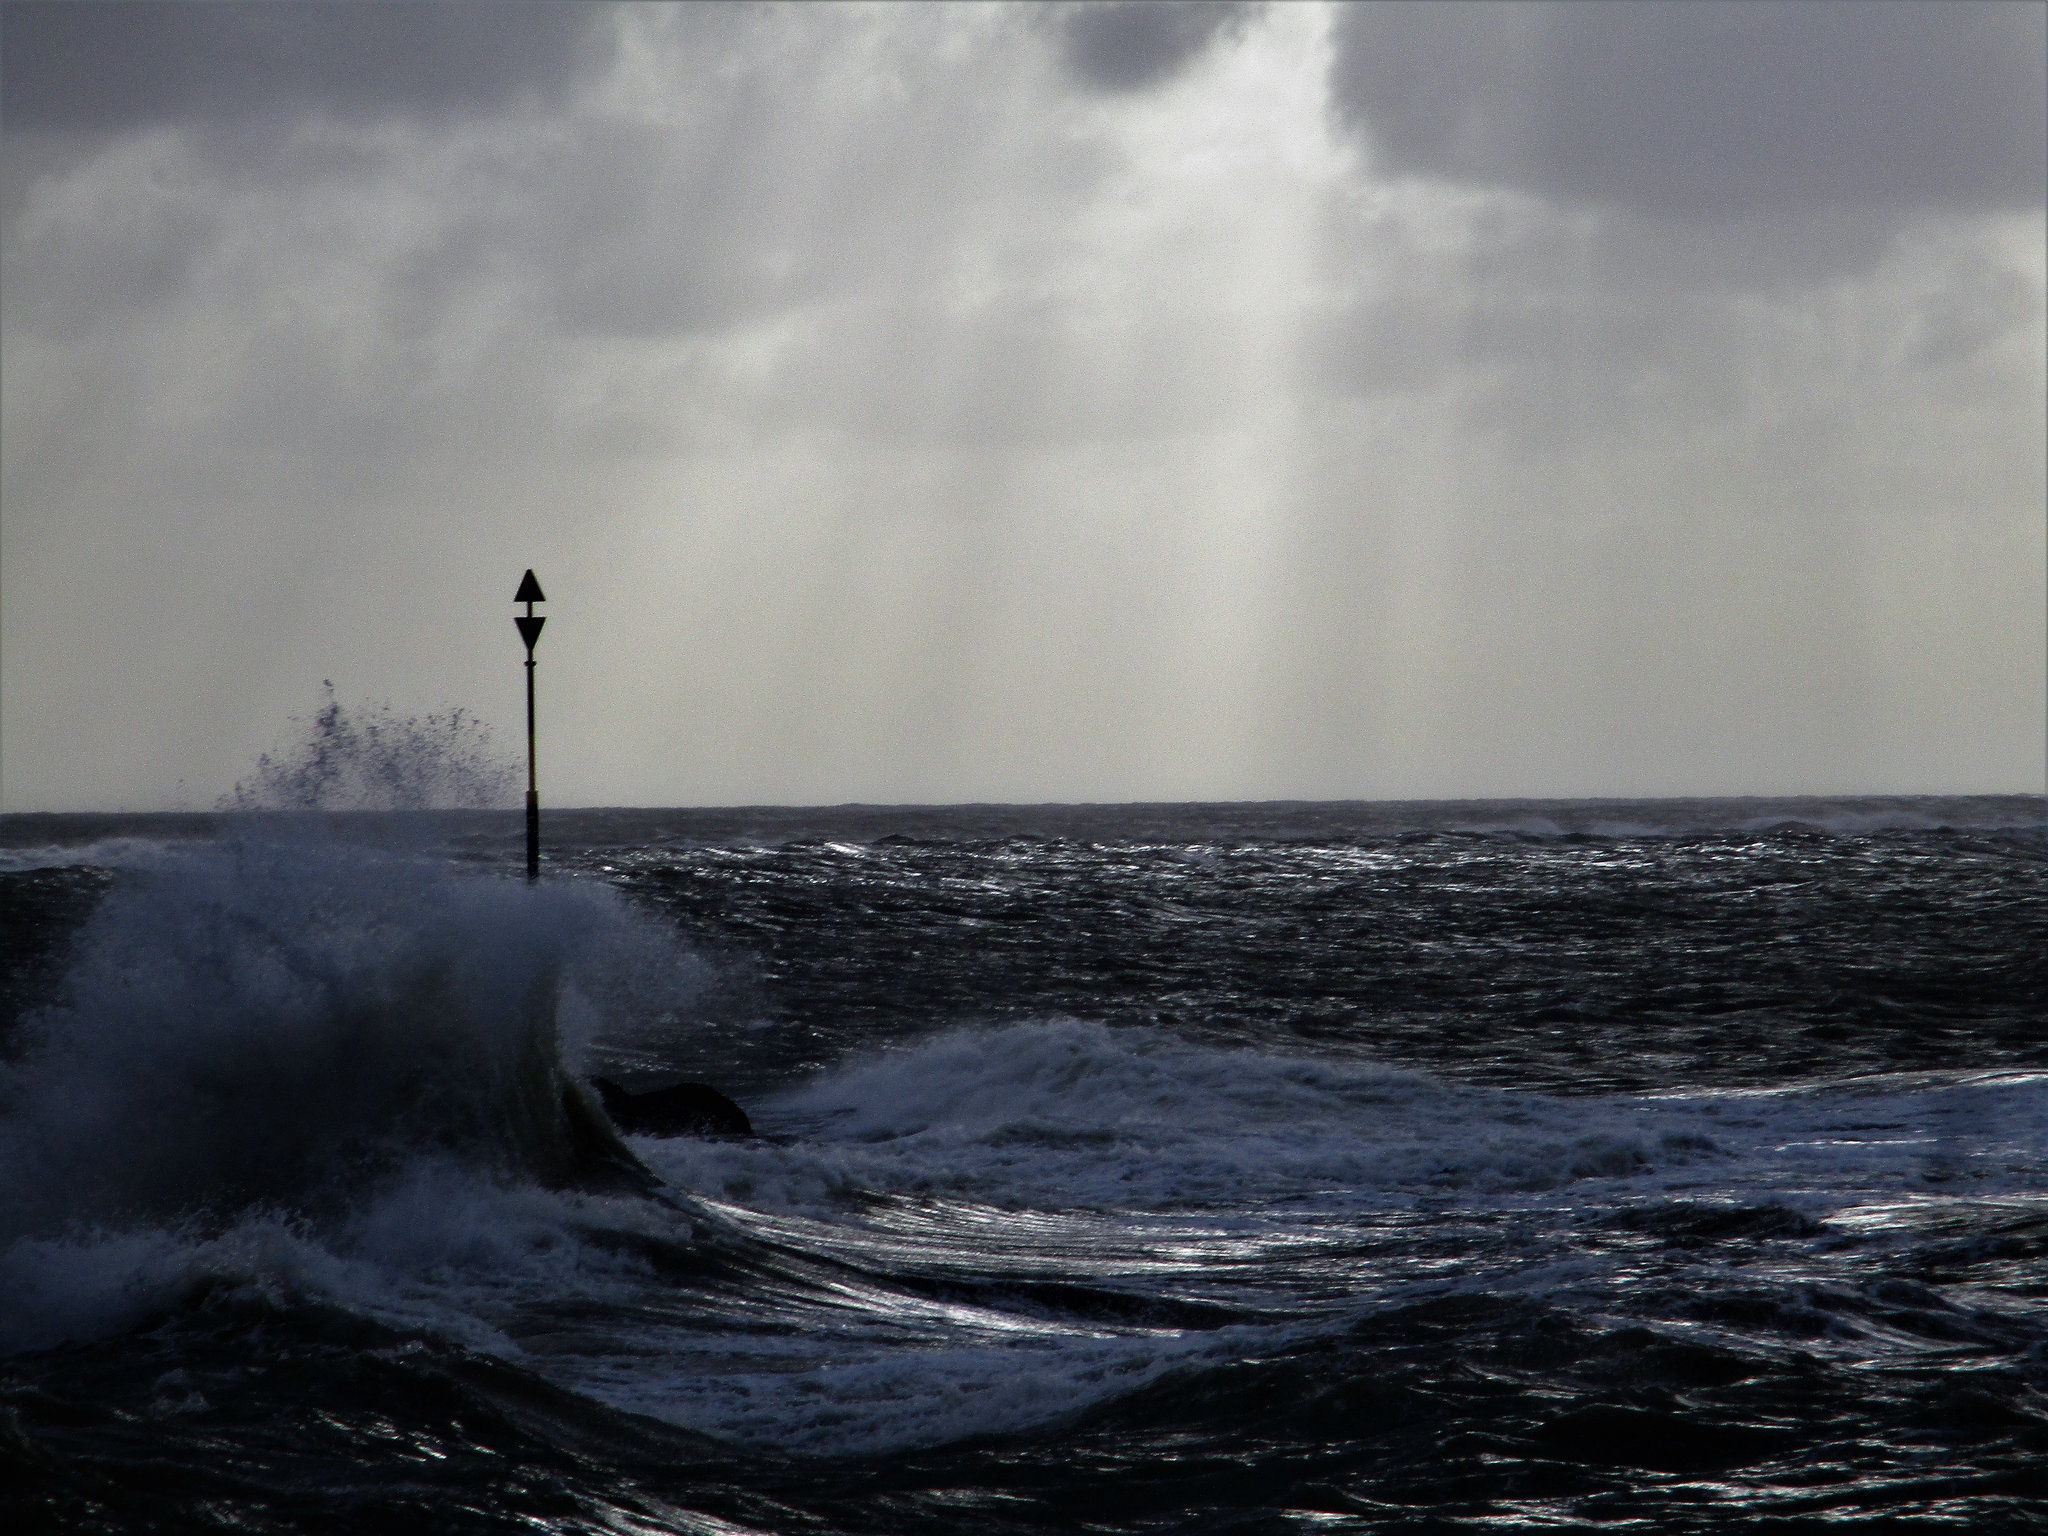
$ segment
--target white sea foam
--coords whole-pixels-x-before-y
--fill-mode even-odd
[[[731,1219],[774,1243],[902,1274],[1078,1274],[1143,1292],[1307,1309],[1312,1318],[1191,1334],[1168,1327],[1109,1329],[1067,1320],[1020,1332],[964,1308],[947,1325],[880,1291],[771,1344],[714,1332],[651,1345],[644,1373],[563,1364],[582,1387],[635,1410],[748,1442],[848,1452],[1017,1428],[1085,1405],[1204,1358],[1228,1358],[1378,1307],[1461,1289],[1598,1299],[1628,1276],[1633,1257],[1567,1242],[1579,1223],[1634,1209],[1790,1210],[1809,1220],[1871,1223],[1874,1209],[1909,1237],[1931,1188],[1972,1209],[2048,1201],[2048,1083],[2039,1074],[1952,1074],[1776,1091],[1566,1099],[1475,1088],[1360,1063],[1192,1046],[1161,1033],[1055,1021],[951,1033],[847,1064],[758,1107],[756,1121],[782,1136],[760,1144],[639,1139],[637,1150],[678,1185],[732,1202]],[[1461,1234],[1455,1264],[1401,1240],[1421,1230]]]

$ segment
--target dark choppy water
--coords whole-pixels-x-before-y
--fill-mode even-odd
[[[538,892],[516,882],[512,820],[239,828],[199,819],[1,817],[0,1518],[9,1530],[952,1532],[1415,1530],[1553,1524],[1675,1530],[1874,1521],[2020,1531],[2048,1520],[2048,870],[2040,798],[1973,800],[566,813],[550,819],[552,871]],[[766,1134],[752,1143],[633,1138],[663,1188],[646,1197],[593,1178],[559,1120],[561,1062],[574,1072],[718,1082]]]

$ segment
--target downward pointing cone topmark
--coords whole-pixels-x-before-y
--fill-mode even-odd
[[[526,605],[526,613],[515,616],[515,623],[526,647],[527,732],[529,764],[529,785],[526,797],[526,834],[527,874],[529,881],[537,881],[539,873],[539,810],[535,726],[535,670],[534,646],[546,621],[545,617],[534,615],[533,604],[547,600],[532,570],[527,569],[513,600]]]

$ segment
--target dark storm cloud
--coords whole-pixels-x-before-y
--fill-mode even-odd
[[[360,3],[297,3],[293,0],[69,3],[8,0],[0,14],[0,104],[8,128],[98,133],[169,122],[228,122],[276,113],[320,112],[348,120],[398,114],[427,118],[486,111],[561,94],[584,65],[596,62],[609,28],[609,6],[543,0],[485,4],[480,0],[364,0]]]
[[[1220,36],[1241,27],[1260,6],[1231,0],[1091,0],[1062,10],[1058,15],[1064,59],[1073,73],[1089,86],[1108,91],[1136,90],[1159,83],[1183,68]]]
[[[1377,169],[1628,210],[1655,218],[1708,219],[1823,207],[2024,208],[2042,205],[2048,154],[2048,9],[2035,4],[1809,0],[1788,4],[1364,4],[1343,8],[1337,24],[1331,98],[1342,120],[1363,131]]]

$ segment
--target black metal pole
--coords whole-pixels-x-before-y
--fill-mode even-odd
[[[525,804],[527,877],[530,883],[538,881],[540,855],[539,832],[540,819],[537,774],[535,721],[535,660],[530,645],[526,662],[527,734],[529,765],[529,782]]]
[[[534,602],[547,600],[533,572],[530,568],[525,574],[513,601],[525,604],[525,615],[515,615],[515,622],[527,650],[526,671],[527,733],[529,779],[526,797],[526,837],[527,879],[536,883],[539,876],[539,798],[538,794],[535,710],[535,644],[546,620],[534,614]]]

